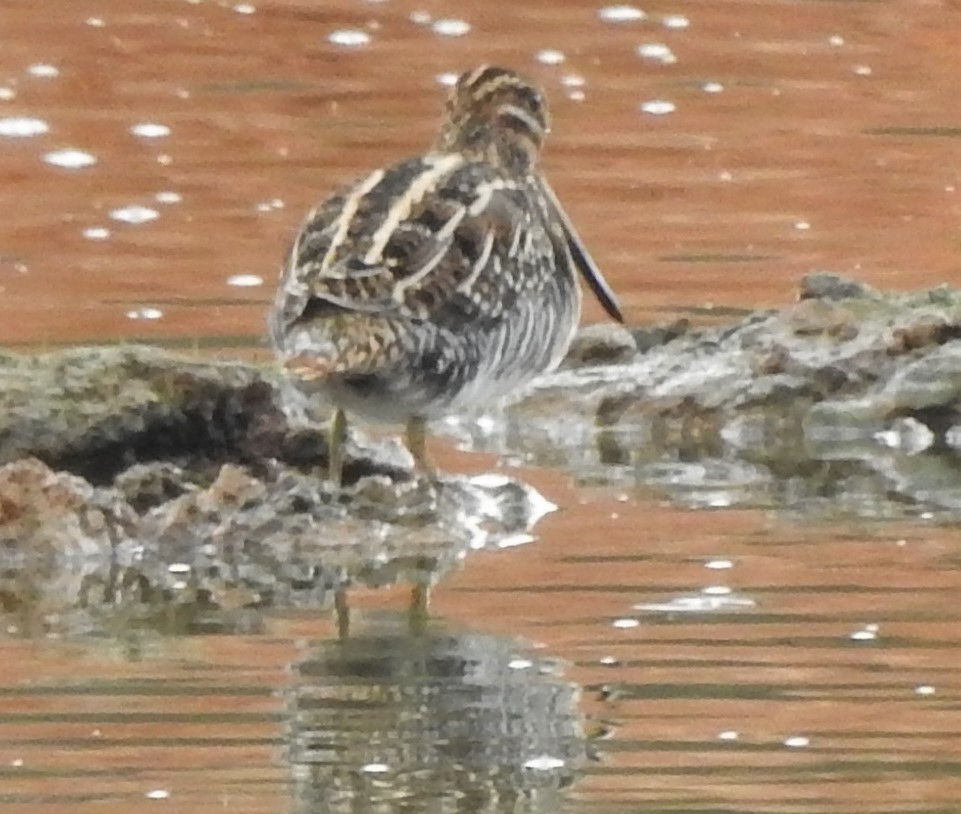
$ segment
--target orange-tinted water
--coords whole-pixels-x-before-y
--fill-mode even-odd
[[[490,60],[525,69],[545,85],[555,110],[546,169],[578,228],[621,296],[630,322],[643,325],[695,307],[775,305],[792,299],[797,280],[812,269],[840,272],[883,287],[908,289],[956,281],[959,264],[961,9],[951,2],[662,2],[644,6],[646,20],[615,23],[598,18],[599,3],[256,0],[248,4],[171,0],[74,0],[55,7],[24,0],[0,4],[0,132],[46,126],[46,132],[0,140],[0,345],[21,346],[141,339],[247,350],[258,347],[279,261],[305,209],[356,173],[420,150],[430,139],[444,93],[436,76]],[[948,812],[961,800],[959,546],[955,525],[837,520],[802,527],[773,513],[745,510],[692,511],[667,505],[650,489],[618,493],[574,488],[559,472],[520,472],[562,507],[527,548],[477,554],[435,592],[433,612],[457,631],[525,638],[569,665],[567,677],[585,687],[581,710],[613,730],[568,796],[571,811]],[[25,638],[15,619],[0,646],[0,803],[11,812],[140,811],[150,803],[180,812],[312,810],[293,789],[286,750],[292,665],[308,650],[335,647],[329,619],[269,617],[264,634],[170,639],[126,630],[109,640]],[[721,582],[758,604],[734,614],[634,611],[635,603],[660,603]],[[490,469],[492,459],[447,451],[442,462],[450,469]],[[91,165],[66,169],[43,158],[63,149],[83,151]],[[419,17],[469,22],[462,37],[439,34]],[[367,608],[402,605],[395,591],[355,596]],[[370,43],[349,48],[328,41],[337,30],[363,31]],[[644,44],[668,46],[674,63],[637,55]],[[135,225],[115,218],[131,205],[152,219]],[[672,102],[674,111],[655,116],[640,108],[651,101]],[[439,810],[418,799],[394,810]],[[704,568],[714,558],[731,560],[729,571]],[[169,791],[167,802],[144,799],[150,791]]]
[[[624,298],[631,321],[649,322],[664,308],[784,303],[801,275],[817,268],[852,274],[875,284],[906,289],[948,281],[958,272],[959,171],[955,80],[961,68],[957,8],[943,3],[697,3],[650,7],[643,22],[604,23],[590,3],[459,4],[267,2],[245,15],[225,3],[74,2],[52,18],[27,1],[4,3],[0,86],[9,90],[0,115],[38,118],[50,127],[41,136],[0,139],[3,208],[0,342],[56,343],[122,337],[242,337],[255,342],[262,332],[262,310],[287,243],[307,207],[360,172],[421,150],[431,138],[443,95],[435,76],[491,59],[525,69],[544,84],[554,104],[554,129],[545,166],[588,244]],[[417,12],[462,18],[473,26],[463,37],[442,36],[409,18]],[[72,170],[44,163],[43,156],[66,147],[87,152],[97,163]],[[109,213],[132,205],[156,210],[157,219],[138,225],[116,222]],[[371,44],[350,49],[327,41],[344,28],[368,34]],[[672,65],[636,55],[644,44],[663,44],[677,60]],[[244,290],[226,283],[235,274],[262,276],[265,285]],[[148,122],[170,128],[168,136],[136,136],[130,129]],[[159,320],[132,320],[126,315],[142,304],[164,312]],[[674,103],[674,113],[643,114],[640,105],[658,100]],[[538,63],[537,53],[557,49],[567,58],[559,66]],[[683,15],[688,27],[667,28],[664,15]],[[34,65],[51,65],[56,77],[31,75]],[[106,240],[83,236],[88,228],[111,230]],[[176,203],[157,203],[157,193],[180,195]]]

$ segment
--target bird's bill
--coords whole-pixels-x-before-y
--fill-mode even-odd
[[[572,261],[599,302],[610,317],[623,325],[624,319],[614,292],[590,256],[554,193],[546,181],[542,181],[543,191],[558,220],[562,224],[567,245]]]

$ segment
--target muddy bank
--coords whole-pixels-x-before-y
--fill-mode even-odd
[[[329,606],[339,588],[357,581],[379,584],[400,579],[425,585],[476,548],[522,543],[550,505],[527,485],[500,475],[468,479],[452,474],[433,480],[412,477],[410,456],[397,444],[350,441],[346,489],[333,491],[323,478],[327,452],[323,425],[291,414],[283,385],[271,368],[179,358],[149,347],[79,348],[34,357],[0,357],[0,554],[5,562],[0,602],[9,612],[28,609],[89,626],[92,608],[125,606],[148,618],[157,603],[182,607],[184,626],[248,624],[246,611],[273,605]],[[825,274],[807,278],[797,303],[778,311],[751,313],[728,325],[696,329],[682,323],[632,332],[606,325],[583,330],[562,370],[542,379],[494,416],[453,420],[437,428],[476,446],[568,470],[581,479],[655,489],[696,505],[764,504],[799,510],[881,516],[936,510],[952,515],[960,509],[961,294],[947,287],[905,295],[886,294]]]

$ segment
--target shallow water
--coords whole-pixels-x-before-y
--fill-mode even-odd
[[[948,812],[961,800],[961,614],[956,610],[961,578],[956,510],[901,496],[905,512],[873,512],[852,478],[796,511],[793,485],[719,509],[708,477],[685,485],[665,461],[655,477],[603,466],[587,480],[548,468],[515,471],[562,508],[541,522],[531,545],[476,553],[435,589],[427,629],[408,630],[403,588],[353,592],[353,637],[341,644],[329,615],[287,611],[244,614],[229,634],[167,617],[85,633],[65,619],[3,605],[7,634],[0,642],[0,803],[10,812],[140,811],[149,804],[181,812],[431,811]],[[584,238],[621,295],[631,324],[650,324],[680,315],[723,319],[727,309],[786,303],[805,272],[830,269],[887,288],[912,289],[954,280],[958,268],[959,176],[956,78],[961,72],[961,9],[953,3],[706,3],[687,0],[645,7],[646,19],[616,22],[599,18],[599,4],[528,2],[522,6],[439,2],[234,3],[79,0],[53,15],[34,2],[10,0],[0,7],[0,345],[28,347],[138,339],[219,349],[223,355],[258,352],[276,267],[303,211],[333,186],[376,164],[419,150],[430,139],[443,91],[436,77],[490,59],[524,68],[542,81],[556,104],[546,168]],[[439,441],[441,464],[452,471],[487,471],[497,464],[491,455],[462,453]],[[337,31],[362,32],[370,43],[347,47],[330,40]],[[642,104],[671,101],[672,112],[645,113]]]

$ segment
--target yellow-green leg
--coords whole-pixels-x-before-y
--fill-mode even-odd
[[[428,476],[432,476],[436,473],[429,461],[427,451],[427,442],[426,421],[418,416],[413,416],[408,419],[406,427],[406,440],[408,448],[414,458],[416,470]]]
[[[425,631],[429,617],[429,610],[430,588],[429,584],[418,582],[412,588],[408,613],[408,629],[413,634],[421,634]]]
[[[347,436],[347,423],[346,416],[343,410],[339,408],[335,408],[329,427],[328,438],[328,476],[331,483],[336,487],[340,487],[342,483],[344,460],[344,448]]]
[[[348,638],[350,626],[350,612],[347,595],[347,587],[341,586],[335,591],[335,602],[334,607],[339,639],[344,640]]]

